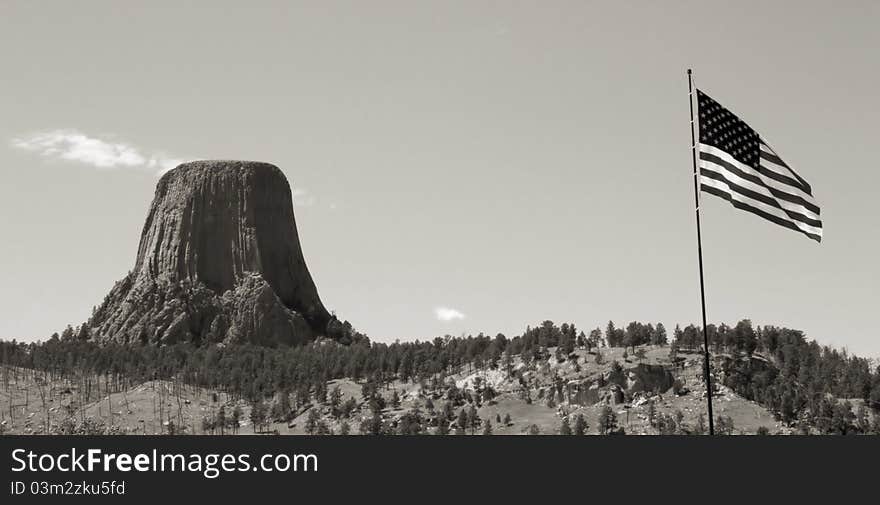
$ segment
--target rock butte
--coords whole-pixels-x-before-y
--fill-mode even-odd
[[[168,344],[184,341],[199,343],[299,344],[323,335],[345,341],[350,326],[339,323],[324,307],[305,263],[296,229],[290,186],[281,170],[272,164],[250,161],[196,161],[179,165],[160,178],[142,233],[134,269],[115,285],[87,324],[91,337],[99,341],[134,342]]]

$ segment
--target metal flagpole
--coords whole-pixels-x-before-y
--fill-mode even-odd
[[[698,257],[702,312],[702,329],[704,341],[704,375],[707,393],[707,404],[709,427],[709,434],[714,436],[714,421],[712,403],[712,388],[710,370],[709,346],[707,333],[706,310],[701,239],[700,205],[699,192],[699,174],[697,166],[697,147],[695,135],[695,127],[693,99],[692,69],[687,69],[689,93],[692,148],[696,225],[697,229]]]

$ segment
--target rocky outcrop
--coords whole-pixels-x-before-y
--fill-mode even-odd
[[[187,341],[199,343],[248,342],[269,345],[302,343],[324,335],[345,340],[347,328],[329,314],[321,302],[304,260],[296,228],[290,188],[284,174],[275,166],[267,163],[236,161],[199,161],[182,164],[160,178],[142,234],[134,269],[114,287],[88,323],[92,337],[101,340],[163,344]]]
[[[628,369],[620,367],[607,371],[595,378],[583,380],[574,380],[567,383],[567,396],[572,404],[591,405],[598,403],[606,403],[614,405],[624,402],[638,393],[663,394],[671,388],[674,381],[674,376],[664,365],[641,364]]]
[[[666,392],[672,387],[674,380],[674,376],[665,366],[661,365],[644,364],[642,363],[628,370],[628,378],[627,389],[629,393],[642,392],[647,392],[655,394],[661,394]]]

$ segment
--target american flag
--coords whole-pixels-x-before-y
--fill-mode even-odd
[[[729,201],[734,207],[753,213],[781,226],[800,232],[820,243],[822,236],[822,223],[820,219],[820,209],[813,196],[811,186],[787,165],[758,133],[739,118],[706,94],[698,89],[699,161],[701,190]]]

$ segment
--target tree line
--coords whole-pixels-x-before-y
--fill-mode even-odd
[[[0,363],[40,371],[52,378],[73,380],[82,373],[102,377],[106,388],[116,392],[149,380],[168,379],[223,392],[233,397],[257,403],[282,392],[291,397],[295,409],[317,398],[328,398],[327,381],[345,377],[382,386],[393,380],[441,382],[446,375],[466,370],[510,367],[514,355],[527,362],[549,358],[547,350],[554,347],[560,360],[571,354],[575,348],[630,347],[645,345],[668,345],[664,324],[631,322],[620,329],[610,320],[605,329],[580,330],[572,323],[556,324],[549,320],[510,338],[502,334],[436,338],[431,341],[380,343],[362,338],[347,346],[326,339],[298,347],[265,347],[248,344],[199,346],[191,343],[178,343],[159,347],[143,344],[98,343],[80,337],[83,330],[70,328],[39,343],[0,341]],[[869,408],[880,410],[880,369],[867,360],[806,340],[802,331],[772,326],[754,327],[748,319],[733,325],[707,325],[709,344],[720,364],[715,367],[726,385],[739,394],[774,411],[785,423],[814,426],[822,432],[851,432],[866,429],[867,413],[847,409],[847,404],[836,399],[858,399]],[[675,325],[670,352],[673,356],[680,352],[700,349],[703,341],[700,327]]]

